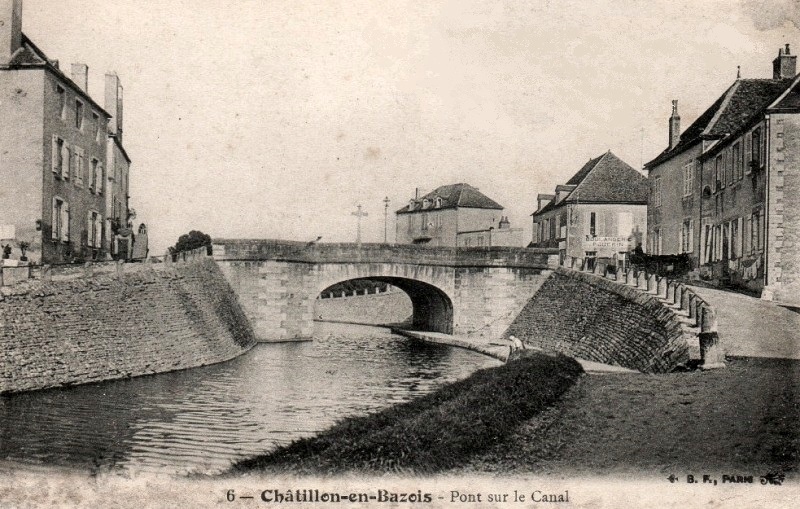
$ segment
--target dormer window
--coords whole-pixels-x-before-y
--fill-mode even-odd
[[[436,197],[434,201],[434,207],[437,208],[441,208],[442,204],[442,200],[440,197]]]
[[[423,203],[422,205],[423,209],[425,209],[429,208],[430,204],[430,200],[428,198],[424,198],[426,199],[423,199]]]
[[[413,211],[415,207],[415,202],[412,198],[409,203],[408,208],[409,211]]]

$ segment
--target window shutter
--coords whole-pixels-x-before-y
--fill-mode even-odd
[[[59,150],[58,143],[58,139],[56,135],[53,135],[52,139],[51,160],[51,168],[53,172],[57,174],[59,171],[58,162]]]
[[[57,200],[54,196],[52,199],[51,222],[51,239],[56,240],[58,239],[58,234],[57,225],[59,220],[57,206]]]
[[[83,181],[83,150],[76,146],[75,163],[74,173],[75,175],[75,181],[77,185],[82,185]]]
[[[61,240],[67,242],[69,241],[70,231],[70,216],[69,205],[67,202],[63,202],[62,207],[61,221],[62,227],[61,236]]]
[[[690,220],[689,224],[688,239],[688,243],[687,252],[689,253],[693,253],[694,249],[694,241],[693,237],[694,227],[694,221]]]
[[[98,163],[97,168],[97,180],[95,184],[95,189],[98,194],[102,194],[103,190],[103,167],[102,163]]]
[[[94,226],[92,218],[92,212],[88,210],[87,215],[87,221],[86,225],[87,237],[87,244],[90,248],[94,246],[94,241],[93,236]]]
[[[62,161],[61,174],[62,178],[67,179],[69,178],[69,174],[70,172],[69,168],[70,160],[70,150],[68,144],[64,143],[62,147]]]
[[[745,173],[748,174],[751,172],[751,168],[750,163],[752,159],[752,142],[750,133],[746,133],[744,137],[745,141],[745,145],[743,157],[745,168]]]
[[[737,256],[742,257],[744,253],[744,233],[743,218],[739,217],[736,221],[737,221],[737,229],[739,236],[737,240]]]
[[[95,229],[96,233],[95,237],[96,247],[102,247],[103,231],[103,223],[102,218],[100,214],[98,214],[95,221]]]

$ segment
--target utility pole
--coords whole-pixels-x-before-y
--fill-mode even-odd
[[[356,242],[360,250],[361,247],[361,218],[368,216],[368,213],[362,211],[362,205],[358,203],[356,212],[352,212],[351,214],[357,217],[357,233]]]
[[[390,201],[388,196],[383,199],[384,207],[384,243],[388,245],[388,208]]]

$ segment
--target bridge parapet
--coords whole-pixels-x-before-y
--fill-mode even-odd
[[[218,260],[245,261],[269,260],[306,263],[402,263],[422,265],[437,265],[453,267],[487,267],[552,268],[558,266],[558,249],[500,247],[472,248],[433,247],[415,245],[406,245],[334,243],[303,242],[265,239],[215,239],[213,243],[214,258]]]

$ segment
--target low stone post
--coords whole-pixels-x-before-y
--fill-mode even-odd
[[[725,368],[725,353],[720,343],[717,328],[717,322],[715,312],[707,304],[702,306],[701,311],[701,331],[699,335],[701,362],[700,368],[704,370]]]
[[[633,269],[629,269],[626,273],[626,284],[630,286],[636,286],[637,282],[636,274],[635,273]]]
[[[689,300],[691,292],[685,285],[681,285],[681,292],[680,309],[688,311],[689,309]]]
[[[90,279],[93,275],[93,264],[90,262],[86,262],[84,265],[84,276]]]
[[[666,294],[666,298],[668,302],[674,302],[675,295],[677,283],[673,281],[668,281],[666,287],[667,285]]]
[[[122,260],[117,259],[115,264],[116,276],[117,279],[121,279],[124,273],[124,264],[123,260]]]
[[[647,276],[646,272],[643,271],[638,274],[636,281],[636,287],[640,289],[644,289],[646,292],[647,286]]]
[[[44,282],[48,282],[52,281],[52,269],[51,265],[47,264],[41,266],[41,280]]]
[[[682,295],[685,288],[684,284],[678,283],[680,284],[677,284],[674,290],[674,294],[673,303],[674,305],[681,306],[680,305],[682,301]]]
[[[691,291],[688,291],[687,307],[688,315],[689,319],[696,319],[696,307],[697,297],[695,293]]]
[[[658,282],[657,277],[655,274],[651,274],[648,280],[648,285],[647,290],[648,292],[657,294],[658,292]]]
[[[667,297],[667,291],[668,281],[666,277],[658,278],[657,283],[656,293],[658,297],[665,298]]]

